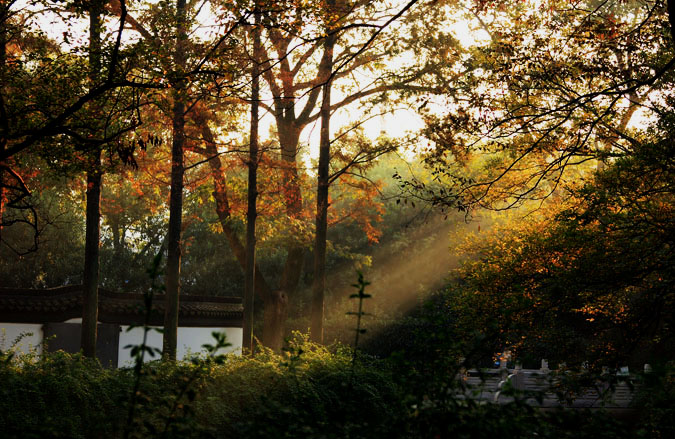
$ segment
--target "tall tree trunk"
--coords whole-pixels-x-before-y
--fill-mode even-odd
[[[231,225],[230,211],[227,193],[227,186],[225,177],[217,150],[213,134],[209,128],[204,113],[194,112],[195,122],[202,127],[202,136],[205,141],[205,150],[211,170],[211,174],[214,185],[214,190],[213,194],[220,223],[232,251],[242,269],[246,273],[246,250],[235,231]],[[273,291],[255,263],[255,275],[254,288],[257,295],[263,300],[265,313],[262,340],[266,346],[273,347],[268,342],[273,341],[277,351],[281,349],[281,343],[283,339],[283,332],[278,331],[279,327],[283,328],[283,323],[285,319],[286,305],[285,295],[278,291]],[[273,337],[269,334],[282,335]]]
[[[124,235],[125,233],[124,229],[122,229],[119,223],[119,219],[116,215],[108,216],[108,222],[110,230],[112,234],[113,254],[114,260],[119,260],[122,256],[125,245],[124,241],[125,239]]]
[[[8,131],[9,131],[7,116],[5,108],[4,96],[5,92],[4,88],[6,83],[6,60],[7,30],[6,23],[9,13],[8,6],[4,0],[0,0],[0,156],[4,156],[4,152],[6,147]],[[0,246],[2,246],[2,234],[4,219],[5,197],[4,184],[4,170],[2,167],[4,162],[0,160]]]
[[[89,171],[87,175],[86,208],[85,255],[83,283],[83,304],[81,344],[83,354],[88,357],[95,357],[96,353],[98,310],[99,255],[100,231],[100,203],[102,183],[102,176],[100,170],[94,169]],[[100,152],[93,154],[92,167],[100,166]]]
[[[100,234],[100,203],[102,184],[102,176],[100,162],[101,152],[99,146],[91,153],[90,162],[87,173],[86,210],[85,257],[83,279],[83,303],[81,333],[81,344],[83,355],[94,358],[96,354],[98,308],[99,258]],[[91,0],[89,13],[90,17],[90,38],[89,45],[90,83],[95,84],[101,68],[101,30],[102,0]]]
[[[216,211],[222,228],[231,249],[242,269],[245,273],[246,267],[246,252],[245,247],[241,242],[236,232],[231,225],[230,210],[227,192],[227,185],[226,180],[215,142],[213,134],[208,126],[206,119],[206,115],[202,112],[194,112],[193,116],[196,123],[201,126],[202,136],[205,142],[205,152],[211,171],[211,175],[214,185],[214,190],[213,194],[216,206]],[[256,263],[255,268],[255,292],[265,302],[272,293],[272,291]]]
[[[283,192],[287,215],[291,219],[298,219],[302,212],[302,198],[297,163],[297,153],[301,129],[295,126],[295,123],[284,120],[280,126],[277,120],[281,149],[281,155],[283,163]],[[286,295],[292,295],[299,283],[303,265],[304,249],[302,245],[292,242],[287,246],[287,257],[279,289],[284,291]],[[285,109],[287,113],[292,114],[293,108]],[[282,332],[279,336],[283,337],[283,327]]]
[[[329,182],[330,140],[330,132],[331,76],[333,61],[333,51],[337,35],[333,33],[326,38],[324,53],[321,66],[325,73],[322,89],[322,101],[320,113],[321,122],[317,188],[316,220],[314,254],[314,277],[312,287],[311,325],[310,329],[311,339],[318,343],[323,343],[323,330],[325,291],[325,275],[326,253]],[[334,3],[329,0],[329,7]]]
[[[296,115],[297,95],[298,88],[295,79],[297,73],[291,65],[288,49],[292,39],[271,26],[267,34],[278,59],[279,74],[273,72],[271,60],[276,58],[267,54],[266,47],[261,47],[261,74],[268,84],[274,99],[273,104],[283,165],[282,173],[283,183],[282,191],[287,215],[290,221],[300,221],[303,207],[297,160],[299,136],[305,126],[310,122],[320,91],[319,87],[313,88],[307,95],[303,94],[307,99]],[[290,298],[298,287],[302,271],[306,243],[296,242],[292,240],[287,246],[286,260],[278,290],[274,291],[270,300],[265,302],[265,321],[263,329],[263,343],[267,346],[280,348],[283,342],[285,318]]]
[[[251,110],[250,141],[248,169],[247,214],[245,286],[243,305],[243,342],[242,347],[244,352],[253,353],[253,330],[254,308],[256,232],[256,224],[257,174],[259,146],[258,128],[259,122],[259,72],[260,22],[260,14],[256,6],[255,17],[255,26],[253,36],[253,54],[252,77]]]
[[[208,126],[206,115],[198,109],[192,113],[195,123],[201,126],[202,136],[205,142],[205,151],[211,171],[211,175],[214,185],[214,190],[213,194],[220,223],[232,251],[242,268],[246,273],[246,248],[242,243],[231,225],[230,210],[227,193],[227,183],[216,146],[213,134]],[[264,301],[264,321],[262,339],[264,345],[278,351],[282,348],[283,340],[285,319],[287,314],[288,300],[286,292],[282,289],[273,291],[255,263],[255,280],[254,285],[256,294]],[[282,280],[281,285],[287,284],[286,280]],[[300,249],[300,256],[302,256],[302,249]],[[301,264],[296,265],[301,269]],[[285,273],[292,271],[287,269]]]
[[[173,104],[172,125],[173,130],[169,228],[167,239],[168,252],[166,274],[166,293],[163,342],[163,359],[169,361],[176,361],[178,323],[180,282],[181,246],[184,161],[186,90],[185,78],[186,52],[186,0],[177,0],[176,7],[177,25],[174,58]]]
[[[263,342],[265,346],[277,352],[281,351],[283,344],[283,338],[288,306],[288,296],[284,290],[277,290],[272,292],[270,298],[265,302],[264,307]]]
[[[4,220],[5,197],[4,190],[4,170],[2,167],[2,162],[0,162],[0,249],[2,246],[2,235]],[[3,146],[0,142],[0,150],[3,150]],[[2,287],[2,283],[0,280],[0,287]]]
[[[292,241],[287,247],[286,261],[278,289],[272,292],[272,296],[264,305],[263,341],[264,345],[278,352],[282,349],[285,330],[285,323],[288,310],[290,296],[295,292],[299,283],[303,265],[304,251],[303,246]],[[283,193],[287,216],[292,220],[298,219],[302,212],[302,200],[297,163],[297,154],[300,131],[292,121],[286,120],[280,124],[277,117],[277,122],[281,147],[281,156],[284,163],[283,176]],[[287,114],[292,115],[293,108],[286,109]],[[294,120],[294,116],[287,119]]]

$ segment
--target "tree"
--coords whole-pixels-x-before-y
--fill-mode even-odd
[[[472,247],[478,257],[462,266],[457,283],[450,285],[445,304],[457,318],[455,330],[458,339],[469,339],[473,330],[488,335],[487,355],[511,346],[521,360],[535,364],[542,358],[580,365],[584,360],[596,366],[629,364],[639,366],[645,362],[671,360],[674,340],[668,330],[675,316],[672,288],[673,250],[673,230],[672,213],[675,203],[672,181],[672,141],[666,137],[636,147],[630,156],[621,158],[598,173],[596,177],[574,192],[568,204],[551,209],[537,221],[514,223],[495,231]]]
[[[121,20],[110,44],[102,47],[99,28],[93,24],[102,20],[102,4],[98,6],[99,12],[92,15],[92,24],[89,38],[78,39],[71,30],[64,32],[62,40],[53,40],[41,29],[39,20],[50,14],[63,19],[66,26],[80,19],[88,6],[83,4],[46,4],[46,12],[35,13],[33,5],[23,5],[10,1],[2,3],[1,26],[2,32],[3,72],[8,74],[2,85],[0,103],[3,125],[0,131],[0,183],[1,229],[11,225],[33,228],[33,235],[30,244],[11,248],[22,253],[37,250],[40,232],[46,228],[37,221],[42,217],[35,209],[33,196],[25,182],[26,175],[16,171],[27,157],[44,158],[49,166],[72,175],[88,169],[91,183],[88,187],[91,211],[89,226],[90,236],[85,267],[87,290],[92,300],[86,299],[89,317],[96,307],[94,292],[98,268],[98,252],[96,200],[102,167],[95,164],[104,146],[110,153],[110,168],[115,167],[116,155],[123,163],[132,161],[136,144],[128,141],[128,135],[141,123],[134,113],[139,104],[137,90],[157,87],[158,85],[132,79],[130,73],[137,59],[133,45],[122,47],[122,35],[125,24],[126,6],[123,1],[120,7]],[[89,63],[85,63],[79,43],[83,40],[89,42]],[[85,332],[92,334],[94,318],[84,317]],[[91,355],[92,337],[84,337],[86,352]],[[0,234],[0,244],[9,245]]]
[[[661,80],[673,64],[664,24],[667,18],[661,5],[656,3],[604,3],[596,8],[582,3],[571,8],[553,1],[546,4],[547,12],[542,14],[530,5],[511,5],[506,2],[503,8],[475,13],[480,26],[490,37],[486,44],[472,48],[464,65],[465,79],[458,88],[449,84],[446,106],[453,109],[438,115],[427,109],[427,135],[435,143],[424,159],[444,184],[441,190],[410,182],[409,186],[437,205],[465,207],[482,206],[500,209],[516,206],[527,200],[542,200],[564,185],[574,169],[582,171],[595,163],[605,164],[624,154],[627,146],[635,140],[628,134],[629,123],[637,109],[649,112],[654,93],[668,93],[665,82]]]
[[[165,72],[169,72],[167,78],[160,77],[159,82],[167,81],[171,89],[172,153],[169,228],[167,238],[168,255],[166,273],[166,287],[167,303],[165,317],[164,348],[164,359],[175,360],[180,286],[182,217],[185,168],[185,153],[188,142],[186,135],[186,120],[188,112],[202,99],[208,87],[198,88],[204,77],[214,76],[214,72],[203,68],[223,50],[229,50],[226,40],[242,19],[235,21],[217,40],[204,43],[197,41],[190,41],[188,32],[193,24],[192,7],[182,0],[178,0],[172,22],[167,26],[158,16],[148,17],[154,28],[154,33],[149,32],[142,23],[133,18],[128,19],[130,24],[144,39],[144,43],[153,48],[153,54],[157,54],[160,67]],[[173,40],[168,53],[162,38]],[[152,12],[159,13],[166,12],[161,5]],[[117,4],[113,4],[110,9],[118,14]],[[214,80],[216,88],[221,86]]]
[[[40,235],[39,247],[32,251],[26,251],[25,246],[33,246],[34,230],[30,225],[14,224],[4,230],[3,245],[0,250],[0,277],[3,287],[16,288],[45,288],[71,284],[78,284],[82,283],[84,212],[82,194],[85,188],[84,184],[78,179],[74,181],[51,169],[45,161],[35,156],[27,157],[23,154],[14,160],[13,169],[22,176],[24,183],[31,194],[31,205],[37,217]]]
[[[87,167],[86,211],[84,272],[83,279],[83,301],[81,341],[82,352],[86,357],[96,357],[96,348],[98,317],[99,252],[100,244],[100,205],[102,181],[101,160],[101,150],[99,146],[89,153],[89,163]],[[101,66],[101,35],[103,6],[99,0],[91,0],[88,6],[89,18],[89,80],[92,86],[96,86]]]
[[[133,153],[133,147],[129,149],[122,138],[138,125],[129,114],[135,107],[135,102],[124,95],[124,88],[131,85],[142,87],[146,84],[128,81],[126,67],[120,60],[122,31],[124,24],[123,15],[116,42],[108,47],[109,63],[105,62],[101,39],[103,4],[95,0],[87,5],[66,5],[68,20],[75,20],[82,14],[83,8],[89,12],[88,65],[84,66],[77,47],[69,50],[62,46],[69,44],[69,32],[64,32],[63,42],[52,41],[33,23],[31,10],[12,10],[13,2],[2,2],[1,20],[3,76],[7,66],[12,74],[8,81],[3,80],[0,103],[4,123],[0,135],[1,150],[0,181],[0,207],[2,227],[15,224],[33,227],[33,245],[27,250],[36,251],[38,237],[41,230],[31,195],[22,175],[17,172],[18,156],[28,154],[45,157],[50,161],[59,161],[61,169],[76,172],[84,168],[87,172],[87,233],[85,249],[82,338],[82,345],[85,356],[95,356],[96,341],[98,272],[99,268],[99,209],[101,185],[101,148],[111,143],[123,159]],[[131,57],[125,52],[127,63]]]
[[[327,15],[326,26],[328,35],[324,42],[324,52],[319,70],[325,71],[326,75],[323,79],[322,92],[322,100],[320,112],[321,127],[320,132],[320,144],[317,182],[316,219],[314,253],[314,278],[312,289],[311,326],[310,331],[312,340],[319,343],[323,342],[324,301],[326,245],[328,220],[327,216],[328,210],[328,205],[330,146],[330,118],[331,92],[332,82],[330,77],[333,69],[333,53],[338,34],[333,32],[330,17],[335,14],[335,1],[327,1]]]
[[[300,280],[304,250],[308,240],[299,240],[293,237],[293,231],[303,228],[303,202],[298,165],[299,135],[308,124],[320,118],[320,112],[315,112],[323,80],[330,77],[332,81],[348,78],[350,74],[373,62],[380,61],[386,57],[390,46],[379,52],[371,43],[393,22],[400,17],[414,5],[414,1],[393,12],[386,4],[380,12],[369,2],[341,6],[340,26],[335,29],[334,36],[343,38],[344,48],[335,59],[336,71],[329,66],[320,66],[314,53],[321,49],[325,37],[307,25],[315,21],[320,23],[324,16],[312,6],[280,9],[275,5],[263,9],[263,21],[270,45],[264,47],[261,54],[263,76],[271,91],[273,105],[262,105],[275,116],[280,147],[281,168],[284,175],[282,188],[287,216],[291,218],[285,268],[278,289],[272,289],[256,269],[256,290],[264,296],[266,313],[263,338],[265,343],[278,349],[281,345],[289,292],[295,290]],[[212,132],[209,123],[216,120],[210,109],[213,105],[195,105],[189,115],[200,127],[206,148],[192,148],[203,153],[209,162],[214,180],[216,204],[222,227],[240,263],[245,266],[245,251],[238,236],[232,228],[226,181],[223,175],[219,152],[216,147],[217,136]],[[360,88],[330,107],[331,112],[364,98],[403,88],[414,88],[412,84],[431,69],[398,76],[388,74],[386,78],[392,82],[377,81],[365,90]],[[226,90],[232,81],[229,70],[218,72],[217,68],[223,65],[217,61],[209,65],[197,63],[198,67],[190,73],[197,74],[202,71],[216,74],[222,81],[211,90]],[[347,160],[347,167],[378,155],[370,151],[356,153],[352,160]],[[130,23],[146,38],[153,38],[138,21],[130,19]],[[245,19],[251,11],[230,10],[226,12]],[[346,169],[336,171],[330,180],[346,175]],[[296,105],[299,101],[305,105],[296,115]],[[354,41],[346,36],[348,30],[355,35]],[[378,23],[372,24],[367,21],[378,19]],[[216,56],[210,56],[210,60],[216,60]],[[271,49],[275,53],[272,60]]]
[[[125,1],[120,2],[120,23],[106,61],[106,65],[102,67],[102,77],[95,87],[82,88],[83,71],[74,65],[71,54],[60,52],[57,43],[49,40],[41,31],[35,31],[34,15],[11,9],[17,2],[6,1],[2,3],[0,28],[2,48],[2,74],[4,75],[2,104],[3,120],[0,142],[3,146],[0,152],[0,159],[4,164],[4,173],[16,179],[21,177],[11,171],[10,159],[19,153],[37,147],[42,142],[62,136],[68,136],[83,140],[78,133],[83,112],[88,111],[87,105],[112,91],[129,87],[136,88],[157,88],[156,84],[136,82],[127,78],[128,68],[135,61],[130,56],[122,60],[121,51],[122,34],[126,24],[127,11]],[[87,146],[108,143],[136,127],[127,126],[122,129],[109,133],[107,138],[87,138]],[[59,151],[67,156],[71,151],[66,150]],[[14,93],[21,88],[23,93]]]
[[[177,0],[175,12],[175,44],[173,56],[172,89],[172,141],[170,211],[167,245],[168,252],[166,272],[166,304],[164,324],[163,358],[175,361],[176,355],[180,284],[181,244],[183,197],[185,121],[187,98],[185,72],[186,74],[187,28],[187,5],[185,0]]]
[[[673,208],[670,119],[673,87],[671,35],[667,32],[665,12],[659,4],[603,3],[596,8],[558,6],[554,1],[549,16],[517,7],[493,13],[493,22],[481,24],[492,35],[486,46],[476,51],[468,83],[480,93],[450,96],[454,108],[441,116],[429,114],[429,132],[439,147],[428,152],[427,162],[443,185],[434,187],[414,182],[408,186],[422,191],[431,202],[448,207],[503,209],[518,206],[540,210],[538,220],[522,221],[495,232],[493,237],[474,247],[478,259],[467,263],[448,290],[446,307],[456,318],[457,338],[469,339],[473,330],[488,335],[487,355],[512,345],[527,362],[544,358],[578,364],[587,360],[597,366],[671,359],[672,338],[662,331],[672,323],[673,310],[669,282],[672,265],[672,224],[668,219]],[[631,127],[630,120],[639,108],[643,114],[642,129]],[[516,16],[516,28],[505,24]]]
[[[253,325],[254,313],[255,275],[256,259],[255,255],[256,249],[256,221],[257,211],[256,207],[257,193],[257,173],[259,157],[259,106],[260,92],[259,88],[260,72],[259,60],[260,56],[260,12],[256,6],[254,13],[255,19],[253,34],[253,38],[251,79],[252,83],[251,90],[251,111],[249,157],[248,164],[247,211],[245,288],[244,295],[243,350],[253,353]]]
[[[167,236],[168,255],[166,273],[166,286],[167,304],[165,316],[164,349],[164,357],[170,360],[175,359],[180,285],[182,214],[185,168],[185,150],[188,145],[185,133],[186,127],[186,118],[189,111],[204,96],[200,95],[205,89],[194,89],[201,79],[213,75],[213,71],[209,71],[203,68],[224,49],[229,35],[238,23],[233,24],[225,33],[214,41],[202,42],[190,40],[188,32],[194,24],[194,18],[191,14],[192,6],[181,0],[177,1],[174,13],[170,13],[172,20],[168,23],[159,14],[166,14],[165,5],[161,5],[151,8],[150,14],[138,20],[129,16],[128,21],[130,26],[142,36],[143,40],[142,44],[150,48],[150,55],[155,56],[159,67],[155,81],[161,84],[167,82],[171,90],[170,108],[172,128],[172,154],[169,229]],[[108,9],[113,13],[127,16],[122,4],[112,2]],[[148,31],[142,21],[147,20],[152,26],[153,32]]]
[[[392,90],[408,87],[425,72],[417,72],[394,83],[375,83],[365,89],[359,88],[331,106],[329,91],[333,83],[388,55],[373,48],[373,42],[383,30],[413,6],[414,1],[395,11],[383,24],[368,24],[368,20],[377,15],[376,2],[328,4],[327,11],[335,10],[335,16],[329,17],[310,8],[286,9],[280,12],[273,8],[265,17],[269,24],[266,29],[272,48],[263,50],[263,76],[272,94],[273,106],[263,105],[275,117],[284,183],[282,188],[291,234],[298,235],[303,203],[298,168],[299,139],[304,127],[318,119],[322,119],[322,143],[324,152],[320,170],[319,197],[324,200],[317,214],[318,238],[315,242],[318,253],[317,266],[321,271],[322,263],[321,248],[325,248],[324,220],[320,220],[328,206],[328,161],[330,134],[328,123],[331,113],[357,101]],[[291,238],[287,247],[287,258],[279,288],[266,298],[264,340],[266,344],[278,350],[281,346],[284,322],[290,296],[297,288],[300,279],[305,244],[299,240]],[[317,280],[315,311],[317,326],[312,325],[320,338],[323,303],[321,280]],[[307,35],[298,37],[305,25],[314,21],[327,29],[326,34],[312,38]],[[339,40],[343,43],[342,51],[333,59],[333,50]],[[322,89],[324,104],[319,112],[314,111]],[[323,47],[323,53],[318,64],[314,64],[314,53]],[[356,33],[347,37],[348,30],[358,30],[373,29],[372,33]],[[366,154],[359,158],[378,156]],[[296,108],[301,101],[302,107]]]

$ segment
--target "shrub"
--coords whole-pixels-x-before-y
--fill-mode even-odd
[[[221,362],[209,359],[172,363],[153,362],[145,365],[141,376],[138,408],[130,436],[189,438],[376,438],[406,439],[455,437],[478,438],[645,438],[672,437],[673,389],[672,368],[655,369],[655,374],[645,377],[646,400],[640,412],[627,423],[600,411],[587,412],[570,410],[542,411],[518,401],[503,406],[457,398],[449,389],[454,381],[453,367],[457,366],[453,356],[443,356],[430,367],[419,369],[416,361],[407,361],[404,355],[384,361],[360,353],[355,363],[352,349],[339,345],[325,347],[310,343],[304,335],[296,334],[282,355],[264,349],[252,357],[229,355]],[[95,361],[59,352],[42,356],[11,357],[0,353],[0,433],[3,438],[88,437],[123,438],[135,375],[131,369],[105,370]]]
[[[97,361],[61,352],[42,355],[39,359],[33,356],[20,356],[10,360],[7,354],[1,355],[5,358],[0,364],[0,428],[4,438],[29,438],[62,437],[67,438],[110,437],[118,432],[125,413],[123,401],[129,395],[129,377],[119,372],[103,369]]]

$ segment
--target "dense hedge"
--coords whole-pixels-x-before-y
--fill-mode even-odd
[[[75,355],[56,353],[42,357],[30,356],[11,358],[7,353],[0,355],[0,431],[3,438],[46,438],[51,437],[84,438],[121,438],[129,425],[131,437],[272,438],[484,438],[599,438],[670,437],[673,432],[673,378],[664,370],[652,385],[659,390],[658,400],[627,420],[617,419],[604,413],[569,411],[543,412],[523,404],[497,405],[477,403],[450,397],[446,386],[452,382],[440,362],[435,363],[437,374],[410,361],[383,361],[360,355],[354,364],[351,350],[338,346],[330,349],[314,345],[299,336],[281,357],[266,350],[251,358],[227,355],[222,362],[210,359],[172,364],[150,363],[143,369],[133,423],[127,421],[132,389],[137,378],[133,370],[104,370],[97,363]],[[653,391],[647,400],[655,400]]]
[[[118,432],[126,410],[124,400],[128,399],[131,375],[122,371],[103,370],[98,363],[79,356],[58,352],[43,357],[38,360],[32,356],[12,360],[5,355],[0,366],[0,429],[2,437],[33,438],[60,437],[66,438],[103,437],[114,437]]]

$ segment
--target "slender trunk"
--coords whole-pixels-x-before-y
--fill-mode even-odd
[[[0,247],[2,246],[2,235],[4,219],[5,194],[4,193],[4,169],[0,166]],[[2,149],[2,145],[0,143],[0,149]],[[0,283],[0,287],[2,287],[2,283]],[[3,163],[0,161],[0,165]]]
[[[272,291],[269,299],[264,302],[263,344],[276,351],[280,351],[283,345],[285,330],[285,323],[290,297],[297,288],[302,271],[304,252],[303,245],[291,242],[287,247],[287,257],[278,290]],[[300,133],[301,129],[295,126],[292,115],[293,110],[291,106],[285,110],[289,117],[276,117],[281,147],[281,156],[283,163],[283,185],[282,189],[287,216],[292,220],[298,219],[302,212],[302,197],[296,160]]]
[[[98,310],[99,253],[100,233],[100,202],[102,183],[102,174],[95,169],[87,173],[86,211],[85,256],[83,283],[83,304],[81,344],[83,354],[88,357],[95,357],[96,353]],[[94,166],[101,161],[98,153],[94,158]]]
[[[6,22],[8,18],[8,11],[5,10],[7,7],[4,0],[0,0],[0,157],[4,156],[6,146],[8,131],[8,122],[5,107],[4,96],[5,92],[4,87],[6,83],[6,57],[7,33]],[[1,166],[5,163],[0,160],[0,246],[2,246],[2,234],[4,219],[5,194],[4,193],[4,170]]]
[[[213,134],[209,128],[203,115],[196,115],[194,121],[202,127],[202,136],[205,142],[205,151],[211,171],[211,175],[214,186],[214,190],[213,194],[216,206],[216,211],[222,228],[231,249],[244,272],[246,268],[246,251],[237,234],[231,225],[230,210],[227,192],[227,185],[222,165],[217,150]],[[255,292],[263,301],[267,301],[273,292],[256,264],[255,267]]]
[[[112,261],[121,261],[123,257],[124,247],[124,237],[125,233],[124,228],[119,225],[119,217],[116,215],[109,215],[107,218],[108,225],[112,235],[112,242],[113,248]],[[124,286],[123,281],[126,277],[125,274],[129,267],[125,264],[116,264],[113,269],[109,274]]]
[[[202,126],[202,136],[205,141],[205,150],[211,170],[211,174],[214,185],[214,190],[213,194],[220,223],[232,251],[244,271],[246,270],[246,250],[235,231],[231,226],[230,209],[227,194],[227,185],[221,162],[218,156],[215,141],[203,114],[195,113],[195,121]],[[255,269],[255,291],[264,303],[264,321],[262,338],[264,345],[277,351],[281,349],[283,341],[284,325],[287,312],[288,301],[286,293],[282,290],[273,291],[267,282],[256,264]]]
[[[122,256],[123,251],[124,247],[124,230],[121,229],[118,219],[114,216],[108,216],[108,221],[110,229],[112,234],[113,254],[114,260],[119,260]]]
[[[166,276],[166,304],[164,322],[163,347],[163,359],[170,361],[176,361],[180,282],[181,248],[184,160],[186,89],[184,74],[186,62],[185,52],[187,36],[185,23],[186,19],[186,0],[177,0],[176,7],[177,18],[176,45],[174,56],[175,79],[173,85],[173,107],[172,124],[173,132],[169,227],[167,239],[168,245]]]
[[[102,177],[100,172],[94,170],[87,173],[86,211],[85,256],[83,283],[83,304],[81,344],[84,356],[94,357],[96,350],[98,303],[99,259],[100,225],[100,202]]]
[[[3,162],[0,162],[0,248],[2,248],[2,236],[4,221],[5,200],[4,179],[4,169],[2,168]],[[2,143],[0,143],[0,153],[4,149]],[[0,287],[4,286],[0,279]]]
[[[259,107],[259,77],[260,15],[256,7],[255,16],[255,26],[253,36],[253,54],[252,77],[251,110],[250,141],[248,169],[247,214],[246,249],[245,290],[243,304],[243,342],[242,347],[244,352],[253,353],[253,331],[254,309],[255,274],[256,226],[257,172],[259,147],[258,143]]]
[[[300,222],[303,208],[302,196],[297,162],[298,142],[301,131],[311,120],[311,114],[320,93],[319,88],[314,88],[307,94],[303,94],[307,99],[300,111],[296,114],[298,100],[296,95],[299,90],[295,81],[296,74],[287,61],[287,56],[283,55],[291,43],[291,38],[271,30],[269,36],[280,58],[279,66],[280,74],[273,73],[271,69],[270,56],[265,54],[265,48],[261,49],[262,56],[263,76],[270,86],[274,99],[275,118],[277,127],[283,165],[282,174],[283,181],[282,192],[288,218],[291,223]],[[280,347],[283,340],[284,330],[284,317],[287,313],[288,303],[299,284],[303,266],[306,243],[291,240],[286,249],[287,253],[286,260],[278,290],[274,292],[274,298],[265,303],[265,317],[263,341],[265,345]]]
[[[277,352],[281,351],[283,344],[283,338],[288,306],[288,297],[284,290],[278,290],[273,292],[270,298],[265,303],[264,310],[263,341],[265,346]]]
[[[292,122],[277,120],[281,150],[281,156],[284,163],[283,176],[283,193],[287,216],[292,219],[298,219],[302,212],[302,196],[297,165],[297,154],[300,131]],[[288,296],[296,290],[301,276],[304,253],[304,247],[297,243],[290,243],[287,248],[287,256],[280,287]]]
[[[326,38],[324,54],[321,67],[325,70],[324,82],[322,89],[322,103],[320,113],[321,126],[320,133],[320,143],[317,188],[316,223],[314,253],[314,276],[312,290],[311,325],[310,329],[311,339],[318,343],[323,343],[323,330],[325,291],[325,274],[326,252],[329,180],[330,142],[330,118],[331,88],[332,82],[330,77],[333,61],[333,50],[336,38],[334,33]]]
[[[91,154],[89,168],[87,174],[86,210],[85,255],[83,281],[83,302],[81,336],[81,344],[83,355],[92,358],[96,356],[98,304],[99,262],[100,230],[100,203],[102,184],[102,178],[100,162],[101,152],[98,146]],[[90,4],[90,40],[89,44],[90,82],[94,85],[100,72],[101,36],[101,19],[102,3],[98,0],[93,0]]]

